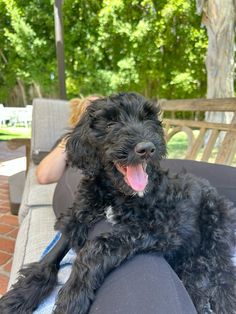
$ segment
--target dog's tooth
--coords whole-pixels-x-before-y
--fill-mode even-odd
[[[146,171],[147,165],[147,163],[145,162],[143,162],[143,167],[144,171]]]
[[[142,191],[137,193],[139,197],[143,197],[144,196],[144,192]]]

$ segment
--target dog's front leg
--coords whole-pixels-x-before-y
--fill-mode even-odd
[[[78,257],[74,263],[70,277],[64,287],[60,290],[56,304],[54,314],[84,314],[88,312],[90,305],[94,298],[94,293],[101,285],[109,272],[120,265],[125,260],[133,256],[137,252],[145,251],[148,248],[154,245],[154,240],[150,239],[150,237],[144,235],[138,239],[127,233],[117,234],[108,233],[102,235],[91,241],[88,241],[79,253]]]

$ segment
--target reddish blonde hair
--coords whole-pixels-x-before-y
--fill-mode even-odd
[[[69,120],[69,124],[73,127],[76,125],[81,118],[81,117],[90,103],[95,100],[102,97],[101,95],[91,95],[84,98],[77,98],[71,99],[70,103],[71,113]]]

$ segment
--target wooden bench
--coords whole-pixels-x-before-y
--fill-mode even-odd
[[[214,162],[228,165],[232,165],[236,151],[236,98],[227,98],[225,99],[194,99],[172,100],[160,100],[160,104],[163,112],[163,122],[166,133],[166,141],[169,142],[173,136],[179,132],[184,132],[187,134],[188,142],[188,147],[184,158],[188,159]],[[200,121],[196,118],[193,120],[179,119],[175,118],[173,113],[178,111],[186,112],[188,111],[196,114],[200,112],[204,114],[208,111],[213,112],[233,112],[233,117],[231,123],[220,123]],[[170,118],[165,118],[165,113],[170,112],[172,113]]]
[[[166,139],[167,143],[171,140],[173,136],[180,132],[187,133],[188,145],[184,158],[186,159],[208,161],[229,165],[232,165],[234,159],[236,154],[236,98],[227,98],[225,99],[193,99],[171,100],[160,100],[160,104],[164,114],[166,112],[170,112],[173,117],[168,119],[164,117],[163,121],[166,133]],[[216,123],[203,121],[199,121],[196,116],[203,116],[196,113],[206,113],[207,111],[216,112],[232,112],[233,114],[232,122],[230,124],[222,123]],[[30,161],[30,139],[15,139],[9,142],[9,148],[15,149],[22,145],[26,145],[27,169]],[[188,120],[175,118],[175,113],[180,111],[185,112],[191,112],[195,119]],[[215,145],[219,143],[219,138],[221,138],[220,145]],[[225,135],[222,142],[222,133]]]

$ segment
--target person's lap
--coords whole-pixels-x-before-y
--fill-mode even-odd
[[[131,259],[125,262],[109,274],[102,285],[96,293],[96,297],[90,309],[89,314],[108,314],[112,313],[133,314],[152,314],[156,313],[161,314],[173,313],[180,314],[191,314],[196,312],[192,302],[186,290],[178,277],[170,266],[166,261],[161,254],[155,253],[149,253],[147,254],[138,254]],[[102,233],[111,231],[113,225],[103,220],[97,223],[90,231],[88,237],[91,240]]]
[[[131,260],[124,263],[110,274],[97,292],[96,297],[88,314],[109,314],[113,313],[132,314],[167,314],[171,313],[180,314],[190,314],[197,313],[188,294],[177,276],[167,263],[163,257],[151,253],[138,255]]]
[[[96,293],[95,299],[90,308],[89,314],[109,314],[113,313],[132,314],[152,314],[156,313],[161,314],[173,313],[180,314],[195,314],[196,311],[188,294],[182,283],[169,265],[161,255],[156,253],[150,253],[148,254],[140,254],[125,262],[120,266],[109,274],[102,285]],[[71,250],[62,261],[58,276],[58,283],[54,290],[44,301],[34,313],[41,314],[51,313],[58,293],[60,289],[66,282],[70,274],[73,262],[75,258],[75,253]],[[113,226],[104,221],[99,221],[89,233],[90,240],[104,232],[109,232]]]

